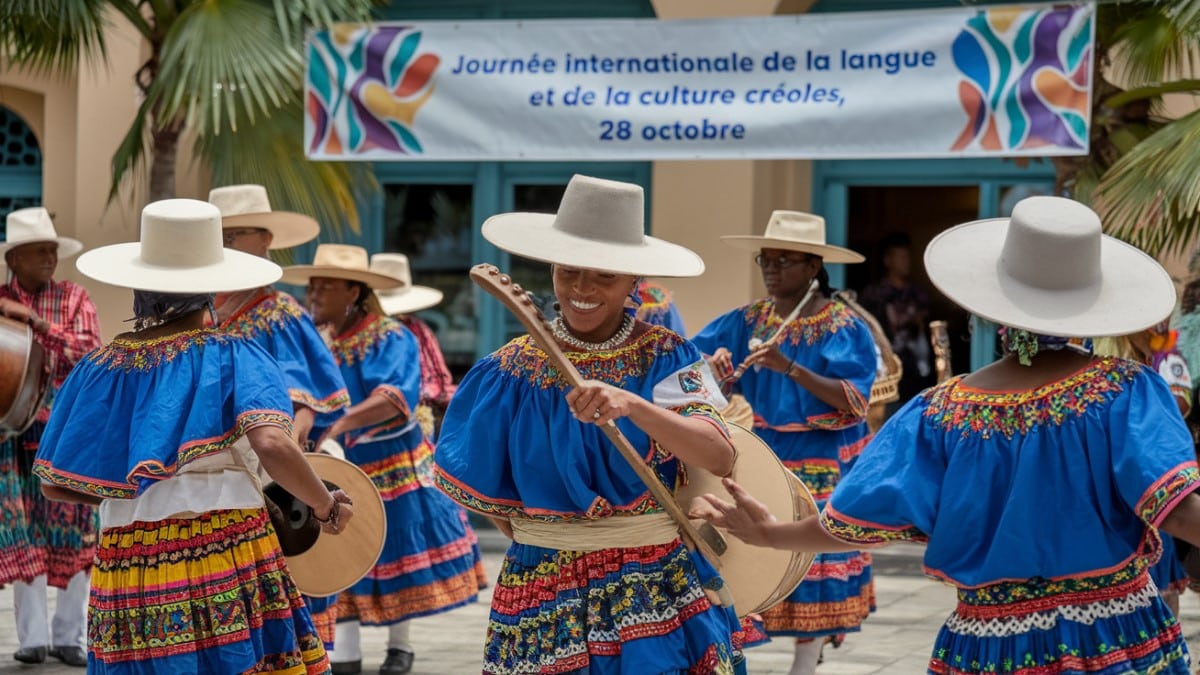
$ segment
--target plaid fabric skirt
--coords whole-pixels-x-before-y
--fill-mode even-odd
[[[92,578],[88,618],[89,673],[136,674],[274,673],[292,675],[315,675],[329,672],[328,659],[303,601],[290,576],[268,517],[264,509],[212,511],[195,518],[169,519],[152,523],[140,522],[103,531]]]

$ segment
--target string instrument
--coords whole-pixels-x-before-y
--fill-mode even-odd
[[[698,467],[687,466],[688,484],[675,495],[659,478],[611,420],[600,428],[645,484],[656,501],[679,527],[682,539],[721,572],[729,594],[739,615],[763,611],[787,597],[802,580],[813,559],[814,555],[752,547],[733,537],[726,537],[707,522],[697,526],[688,519],[679,503],[689,503],[692,497],[709,492],[731,501],[719,477]],[[768,445],[747,429],[730,425],[731,439],[737,450],[736,462],[731,476],[770,508],[778,520],[797,520],[817,513],[816,504],[808,490],[778,459]],[[582,385],[583,378],[558,345],[544,316],[527,293],[494,265],[480,264],[471,268],[470,277],[476,284],[503,303],[520,321],[570,387]]]
[[[947,323],[941,320],[930,321],[930,338],[934,359],[936,382],[941,383],[949,379],[952,375],[950,341]]]
[[[20,434],[32,424],[47,392],[51,373],[42,347],[34,338],[32,329],[28,325],[0,316],[0,441]]]

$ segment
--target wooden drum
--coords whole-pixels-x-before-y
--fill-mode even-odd
[[[0,440],[20,434],[32,424],[47,392],[50,374],[43,349],[33,336],[32,330],[28,325],[0,316]]]

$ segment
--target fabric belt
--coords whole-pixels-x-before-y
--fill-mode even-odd
[[[643,515],[616,517],[576,522],[547,522],[516,518],[510,520],[515,542],[557,550],[582,551],[595,551],[613,548],[631,548],[666,544],[681,538],[677,526],[667,513],[655,513]]]

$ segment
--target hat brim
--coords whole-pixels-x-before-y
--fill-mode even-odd
[[[29,244],[52,242],[58,242],[58,249],[57,254],[60,259],[69,258],[74,256],[82,251],[84,245],[80,241],[72,238],[64,237],[49,237],[51,238],[32,239],[13,242],[0,242],[0,263],[7,251]]]
[[[1101,278],[1088,287],[1069,291],[1059,291],[1033,287],[1015,280],[1001,269],[1000,258],[1010,221],[1007,217],[969,222],[942,232],[928,244],[924,257],[926,271],[932,283],[951,300],[974,314],[998,324],[1052,336],[1084,338],[1132,334],[1155,325],[1174,310],[1176,295],[1174,285],[1169,275],[1153,258],[1129,244],[1108,236],[1101,237]]]
[[[357,466],[345,460],[321,453],[305,453],[305,457],[318,476],[345,491],[353,501],[353,515],[342,532],[336,535],[322,532],[313,546],[303,553],[287,557],[287,564],[297,588],[304,594],[316,597],[328,596],[342,591],[359,581],[374,567],[383,548],[386,531],[386,515],[380,494],[368,476]]]
[[[106,284],[138,290],[171,293],[212,293],[229,292],[267,286],[279,280],[282,272],[281,268],[270,260],[230,249],[223,249],[223,261],[215,264],[187,267],[167,267],[149,264],[142,259],[140,241],[105,246],[86,252],[77,259],[76,267],[84,275]]]
[[[290,248],[306,243],[316,238],[320,232],[320,225],[315,219],[303,214],[280,211],[234,215],[222,218],[222,228],[242,227],[266,229],[272,233],[272,241],[269,248],[275,250]]]
[[[390,292],[381,292],[376,295],[384,312],[389,315],[408,314],[435,306],[442,302],[444,296],[441,291],[430,287],[414,285],[406,289],[401,289]]]
[[[759,251],[764,248],[770,248],[802,252],[820,256],[825,263],[841,263],[850,264],[863,262],[866,257],[856,252],[839,246],[799,242],[792,240],[746,235],[726,235],[721,237],[723,242],[735,248],[751,251]]]
[[[297,285],[307,285],[312,277],[341,279],[363,283],[373,290],[378,289],[384,290],[403,286],[403,280],[379,273],[362,270],[357,270],[328,265],[294,265],[283,268],[282,282]]]
[[[496,215],[487,219],[482,228],[483,237],[499,248],[520,257],[547,263],[639,276],[672,277],[694,277],[704,273],[705,267],[703,259],[688,248],[650,236],[644,236],[641,244],[624,244],[576,236],[554,228],[555,214],[514,212]]]

